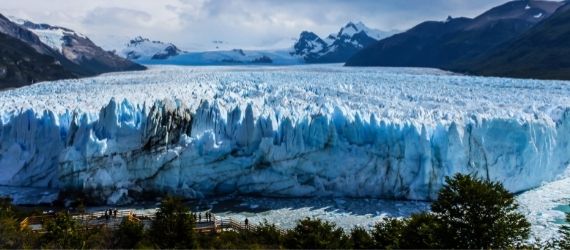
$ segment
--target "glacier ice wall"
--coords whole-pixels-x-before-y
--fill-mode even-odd
[[[566,110],[556,121],[539,118],[530,121],[500,118],[495,119],[474,117],[467,121],[438,125],[385,121],[374,117],[347,116],[339,108],[331,114],[318,114],[293,120],[286,117],[257,117],[251,106],[237,107],[224,113],[217,105],[205,101],[193,112],[180,101],[157,101],[151,107],[134,105],[126,101],[118,102],[113,99],[95,115],[70,111],[57,115],[49,111],[39,113],[29,110],[12,114],[4,118],[0,127],[0,185],[43,187],[82,191],[97,201],[111,204],[128,202],[151,192],[166,192],[191,198],[235,193],[285,197],[327,196],[400,198],[407,199],[434,199],[446,176],[456,173],[470,173],[501,182],[513,192],[529,189],[551,180],[566,169],[570,162],[570,109]]]

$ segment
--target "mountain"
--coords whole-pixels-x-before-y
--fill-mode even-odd
[[[570,80],[570,4],[566,4],[549,17],[517,38],[481,56],[474,60],[465,62],[454,66],[453,70],[482,75],[527,78],[554,79]]]
[[[220,51],[190,52],[179,53],[179,55],[170,57],[162,60],[142,59],[136,61],[147,64],[160,64],[183,65],[243,65],[247,64],[266,65],[287,65],[302,64],[303,60],[301,57],[290,54],[288,50],[270,50],[262,51],[252,50],[232,49],[234,50]]]
[[[564,3],[560,2],[524,0],[526,1],[512,1],[494,8],[474,18],[448,18],[445,22],[429,21],[420,24],[407,31],[382,40],[358,52],[347,61],[346,66],[391,66],[452,68],[457,63],[471,59],[489,51],[502,44],[517,37],[541,21],[547,18],[559,7]]]
[[[294,45],[291,54],[301,56],[308,63],[329,63],[344,62],[358,51],[366,47],[391,34],[391,33],[368,28],[368,27],[361,22],[354,23],[350,22],[342,27],[338,33],[329,35],[324,40],[313,32],[303,31],[298,40]]]
[[[75,77],[72,73],[64,69],[60,63],[53,57],[46,55],[37,52],[35,48],[20,40],[0,32],[0,89],[18,87],[36,82],[54,80]]]
[[[120,57],[111,52],[105,51],[94,43],[86,36],[67,28],[45,24],[39,24],[29,21],[15,18],[11,18],[13,22],[37,35],[41,42],[48,46],[54,51],[75,65],[67,65],[67,68],[79,76],[91,76],[99,74],[118,71],[141,70],[146,68],[142,66]]]
[[[66,28],[44,24],[39,24],[16,18],[7,18],[0,14],[0,32],[3,36],[2,50],[6,52],[0,62],[0,68],[3,76],[0,82],[4,83],[1,88],[12,86],[22,86],[39,81],[91,76],[108,72],[146,69],[144,67],[106,51],[96,45],[87,37]],[[10,51],[16,48],[21,48],[17,51]],[[36,53],[30,53],[30,48]]]
[[[121,56],[131,60],[161,60],[176,56],[183,52],[174,45],[175,44],[169,43],[165,43],[158,41],[151,41],[150,39],[139,36],[127,42],[126,48],[122,49]]]

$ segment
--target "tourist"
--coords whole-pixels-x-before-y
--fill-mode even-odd
[[[247,217],[245,220],[245,225],[246,229],[249,229],[249,221]]]
[[[199,218],[198,222],[201,222],[201,213],[198,214],[198,220]]]

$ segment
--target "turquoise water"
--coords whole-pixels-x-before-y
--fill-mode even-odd
[[[568,204],[564,205],[560,205],[554,208],[554,210],[560,211],[566,213],[570,213],[570,205]],[[562,225],[563,224],[567,224],[565,218],[558,218],[554,220],[554,223]]]

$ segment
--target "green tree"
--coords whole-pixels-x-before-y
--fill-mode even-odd
[[[40,240],[42,248],[51,248],[64,249],[81,248],[85,247],[84,242],[84,235],[82,235],[82,231],[77,221],[76,221],[68,214],[64,212],[58,212],[53,219],[50,219],[42,226],[45,227],[46,233],[42,235]]]
[[[166,197],[163,201],[156,214],[156,217],[151,226],[149,234],[150,234],[151,240],[157,247],[164,248],[193,248],[197,247],[196,236],[193,229],[194,227],[194,219],[190,216],[189,209],[183,204],[181,199],[172,197]]]
[[[367,230],[362,227],[356,227],[351,230],[350,235],[351,248],[358,249],[369,249],[374,248],[374,242],[372,237]]]
[[[16,216],[16,211],[11,202],[12,200],[9,198],[4,198],[0,197],[0,249],[7,249],[24,248],[29,247],[29,241],[32,240],[33,235],[31,233],[28,229],[21,229],[18,220]]]
[[[442,226],[442,243],[444,248],[465,248],[469,249],[492,248],[508,248],[520,246],[530,233],[530,225],[523,215],[517,211],[518,206],[513,195],[509,192],[498,182],[478,179],[468,175],[457,174],[452,178],[446,177],[446,183],[439,193],[438,198],[432,205],[432,210]]]
[[[283,241],[283,236],[275,224],[271,224],[266,220],[257,226],[251,231],[252,237],[255,243],[260,245],[264,248],[279,248]]]
[[[413,248],[418,249],[428,249],[441,248],[441,240],[446,236],[441,234],[441,228],[440,223],[436,216],[430,213],[424,213],[412,214],[411,217],[405,220],[399,247],[405,249],[409,249]]]
[[[406,221],[402,219],[392,218],[387,217],[382,219],[382,220],[375,224],[371,233],[372,237],[374,241],[374,248],[381,249],[397,249],[401,248],[400,243],[402,239],[402,235],[406,226]]]
[[[307,218],[299,221],[294,229],[288,230],[285,236],[284,246],[287,248],[296,249],[331,249],[348,248],[350,245],[349,240],[345,233],[333,223],[319,219]]]
[[[144,234],[144,226],[141,222],[128,218],[124,218],[118,228],[114,233],[114,246],[118,248],[125,249],[130,249],[134,248],[143,240]]]

